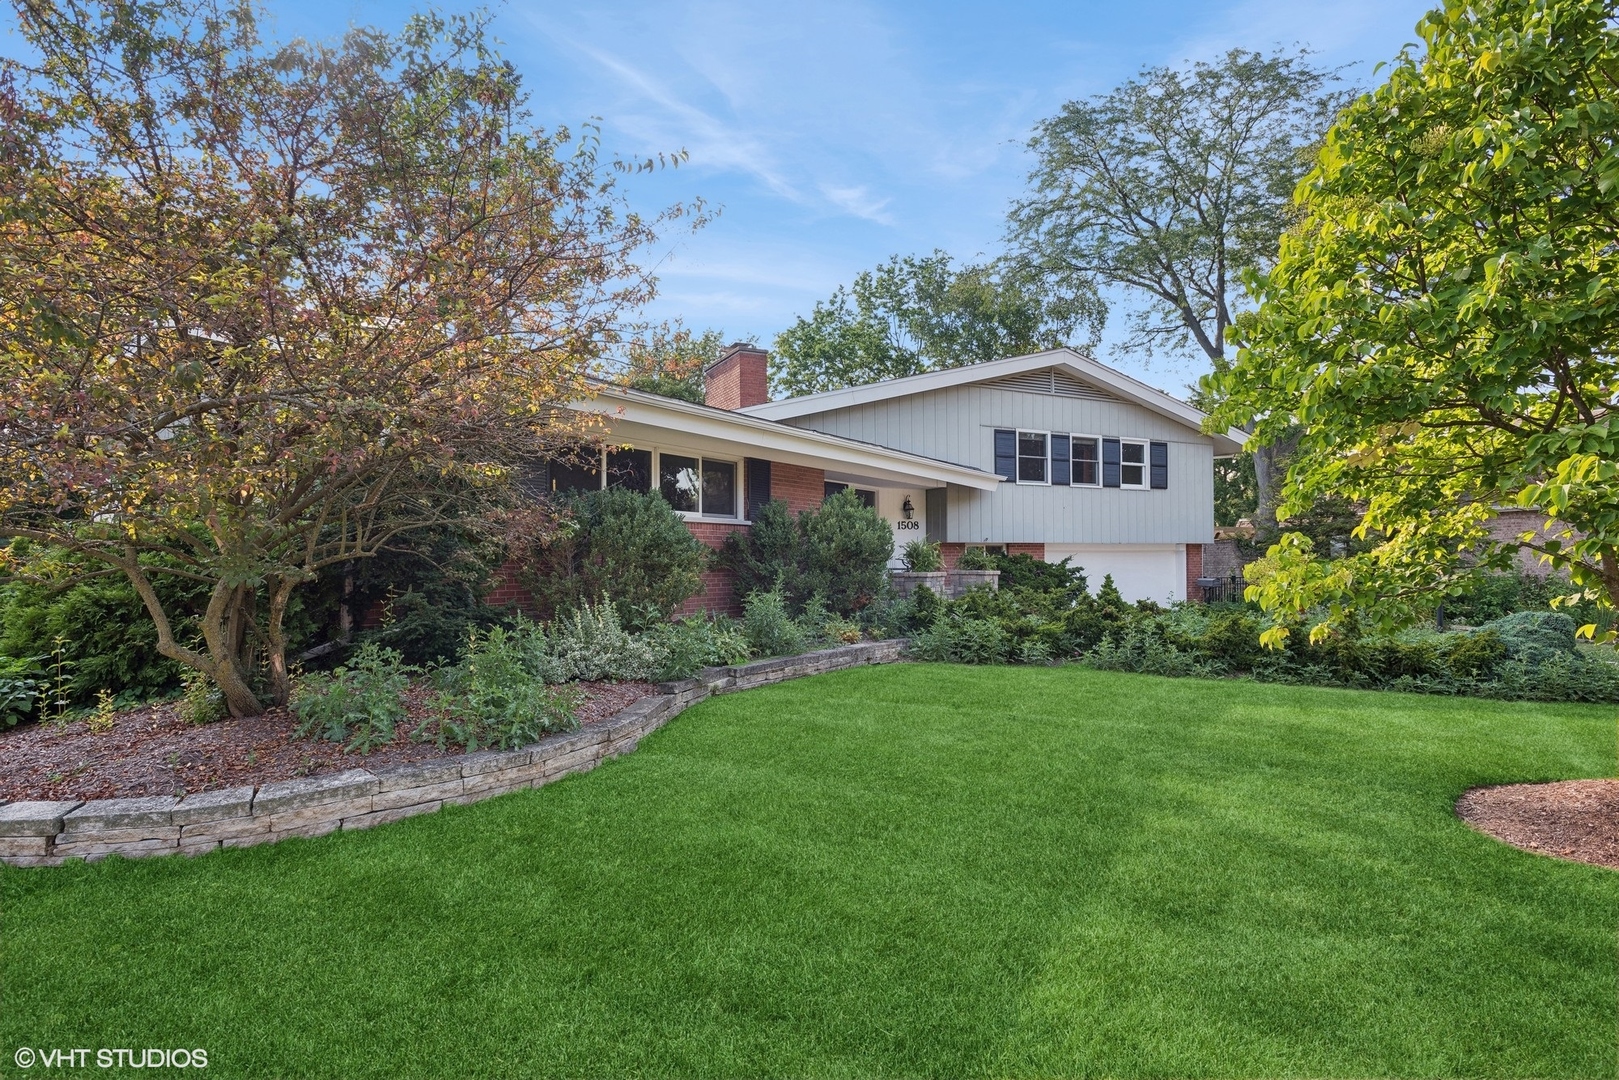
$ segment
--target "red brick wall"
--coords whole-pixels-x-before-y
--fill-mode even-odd
[[[767,361],[767,353],[757,348],[734,348],[705,371],[705,402],[712,407],[730,410],[761,404],[769,400]]]
[[[1186,549],[1186,599],[1200,601],[1204,599],[1204,590],[1197,585],[1197,579],[1203,576],[1202,569],[1202,556],[1203,546],[1199,544],[1187,544]]]
[[[689,615],[703,610],[718,614],[739,615],[741,608],[740,598],[735,595],[731,573],[718,569],[706,569],[701,572],[702,589],[684,603],[676,614]],[[712,550],[718,550],[724,543],[726,536],[748,526],[719,523],[687,521],[687,526],[697,540]]]
[[[825,496],[825,471],[820,469],[773,462],[771,468],[771,499],[784,501],[794,514],[819,507]]]

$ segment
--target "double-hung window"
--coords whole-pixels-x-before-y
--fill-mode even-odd
[[[1017,436],[1017,482],[1025,484],[1049,484],[1048,434],[1044,432],[1018,431]]]
[[[1101,482],[1100,469],[1099,440],[1094,437],[1071,436],[1071,485],[1076,486],[1099,486]]]
[[[1120,440],[1120,487],[1125,488],[1143,489],[1147,487],[1147,443],[1143,441],[1127,440]]]

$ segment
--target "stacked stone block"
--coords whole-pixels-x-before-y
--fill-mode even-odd
[[[634,751],[641,739],[696,702],[713,694],[732,692],[822,672],[899,659],[904,642],[887,640],[734,666],[708,669],[691,679],[660,685],[658,693],[638,700],[605,721],[513,751],[483,751],[425,763],[368,769],[174,797],[121,798],[84,801],[21,801],[0,805],[0,861],[16,866],[51,866],[73,859],[95,860],[110,855],[137,857],[181,853],[189,855],[375,826],[548,783],[596,767],[602,760]]]

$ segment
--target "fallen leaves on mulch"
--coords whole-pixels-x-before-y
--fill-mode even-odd
[[[1476,788],[1465,793],[1455,806],[1457,814],[1476,829],[1523,850],[1619,870],[1619,779],[1589,779],[1569,781]]]
[[[355,768],[421,762],[462,753],[461,748],[411,741],[410,734],[431,717],[426,687],[415,686],[406,694],[408,720],[400,725],[394,741],[363,756],[345,753],[340,745],[297,735],[295,717],[285,708],[272,709],[259,716],[195,726],[180,718],[173,703],[152,704],[116,714],[111,731],[93,734],[82,720],[62,727],[47,723],[29,724],[0,734],[0,800],[85,799],[183,794],[318,775]],[[648,683],[577,683],[586,698],[575,714],[582,725],[609,717],[655,689]]]

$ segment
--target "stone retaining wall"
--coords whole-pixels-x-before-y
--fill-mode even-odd
[[[76,858],[95,860],[112,854],[134,857],[180,853],[195,855],[225,847],[239,847],[379,825],[458,803],[471,803],[519,789],[537,787],[635,749],[640,739],[703,698],[818,673],[899,659],[903,641],[860,644],[736,666],[706,669],[694,678],[666,684],[607,719],[514,751],[485,751],[411,765],[379,768],[173,797],[124,798],[84,801],[24,801],[0,804],[0,861],[16,866],[51,866]]]

